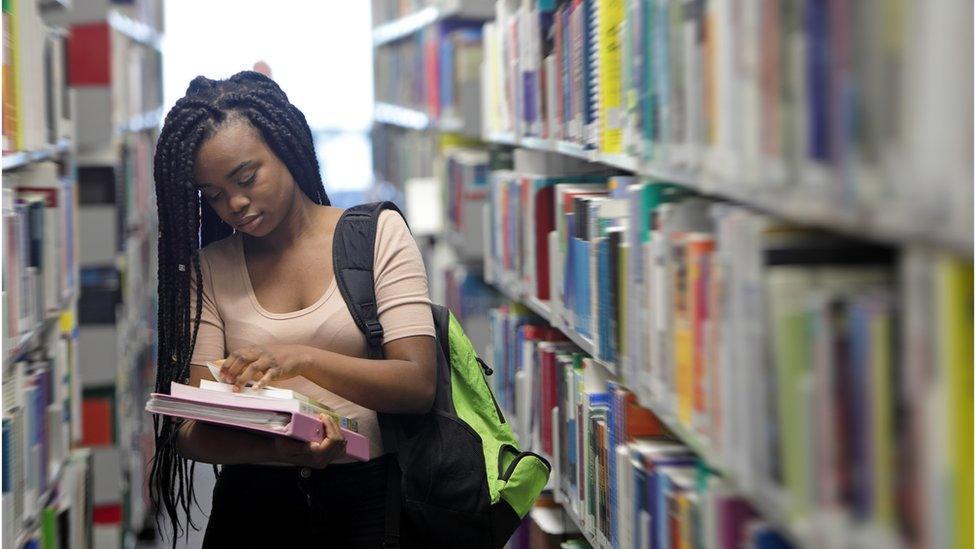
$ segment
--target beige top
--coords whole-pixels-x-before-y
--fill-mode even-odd
[[[289,313],[270,313],[259,304],[252,287],[244,258],[242,238],[238,233],[207,246],[201,253],[201,269],[204,283],[201,319],[192,364],[203,365],[206,361],[225,358],[230,352],[245,346],[267,344],[298,344],[311,346],[355,357],[367,357],[366,341],[349,312],[334,278],[320,299],[307,308]],[[384,344],[400,338],[421,335],[435,336],[425,267],[417,245],[400,215],[393,211],[384,211],[379,216],[374,253],[374,277],[379,319],[384,329]],[[343,415],[357,420],[360,432],[369,438],[371,456],[378,457],[384,453],[375,412],[340,397],[303,377],[273,383],[278,387],[296,390],[328,406]]]

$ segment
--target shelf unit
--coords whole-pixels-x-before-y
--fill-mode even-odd
[[[150,47],[156,50],[161,50],[162,34],[143,22],[137,21],[118,10],[109,10],[107,17],[108,23],[111,27],[132,40],[143,45]]]
[[[9,153],[2,156],[2,170],[5,171],[13,170],[25,167],[37,162],[52,160],[69,151],[71,147],[71,143],[70,139],[64,138],[55,143],[34,151],[21,151]]]
[[[649,402],[639,401],[641,406],[650,410],[659,418],[671,435],[693,451],[709,469],[720,475],[728,484],[730,488],[745,499],[768,521],[798,547],[820,547],[823,535],[831,535],[834,539],[858,548],[883,547],[899,547],[899,541],[893,532],[862,526],[855,526],[838,519],[825,517],[815,517],[810,520],[793,520],[784,514],[783,510],[772,503],[773,499],[760,491],[748,491],[737,478],[724,468],[721,461],[712,451],[707,441],[683,424],[665,407],[658,401],[653,399]],[[579,333],[568,327],[552,314],[552,309],[548,304],[522,291],[517,283],[488,280],[491,284],[510,300],[524,305],[562,332],[586,354],[593,355],[592,343]],[[589,535],[570,505],[566,505],[560,486],[555,491],[561,495],[557,500],[594,548],[609,547]],[[610,372],[613,377],[618,376],[616,363],[599,360],[594,357],[593,361]],[[515,423],[514,415],[509,411],[504,411],[511,423]],[[830,532],[824,532],[827,527],[834,529]],[[551,456],[544,456],[551,462]]]
[[[72,306],[75,296],[75,292],[69,292],[64,296],[61,304],[57,312],[49,313],[41,323],[20,336],[17,341],[3,351],[3,367],[4,373],[10,367],[17,358],[38,348],[48,331],[58,324],[61,314]]]
[[[491,17],[494,12],[494,5],[488,2],[464,2],[460,0],[440,0],[429,4],[423,8],[394,20],[375,26],[372,32],[373,47],[377,47],[406,38],[432,24],[436,22],[452,18],[484,18]]]
[[[642,160],[629,155],[607,154],[583,147],[576,143],[529,137],[519,138],[512,134],[491,133],[482,137],[486,142],[566,155],[638,175],[684,186],[706,195],[735,202],[792,222],[895,245],[915,244],[943,249],[968,258],[973,258],[973,234],[946,226],[930,227],[919,216],[884,208],[876,210],[844,210],[824,199],[788,186],[772,188],[750,186],[740,182],[724,181],[701,171],[670,167]]]

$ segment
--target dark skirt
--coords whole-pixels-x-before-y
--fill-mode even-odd
[[[382,546],[385,530],[386,499],[389,461],[394,459],[389,455],[364,463],[335,464],[319,470],[306,468],[254,465],[235,465],[222,467],[214,489],[212,509],[203,544],[204,548],[247,547],[324,547],[377,548]],[[408,532],[401,532],[401,545],[408,546]]]

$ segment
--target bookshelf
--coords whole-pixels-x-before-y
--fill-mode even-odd
[[[5,171],[19,169],[34,163],[52,160],[64,154],[69,151],[71,144],[70,139],[66,138],[60,140],[55,144],[49,145],[33,151],[18,151],[4,154],[2,158],[2,169]]]
[[[76,322],[78,273],[75,246],[77,237],[76,150],[73,131],[76,97],[66,81],[68,60],[64,50],[68,32],[56,19],[72,8],[69,2],[7,1],[3,5],[4,40],[2,194],[4,255],[2,304],[3,318],[3,523],[1,545],[6,546],[58,543],[56,522],[68,538],[83,536],[88,525],[76,519],[90,510],[86,491],[71,491],[63,479],[78,451],[81,428]]]
[[[743,182],[732,181],[694,171],[678,169],[643,160],[626,154],[606,154],[571,142],[529,137],[518,139],[511,134],[494,133],[483,136],[484,142],[556,153],[602,165],[642,177],[679,184],[703,194],[738,203],[792,222],[896,245],[914,245],[934,247],[973,258],[973,233],[965,227],[940,224],[936,226],[911,212],[900,212],[885,208],[844,210],[801,189],[787,188],[768,190],[753,188]]]
[[[85,420],[84,442],[92,472],[87,481],[95,519],[90,544],[105,547],[133,546],[137,537],[153,530],[145,467],[152,454],[152,427],[142,409],[154,380],[156,223],[152,171],[153,150],[162,116],[162,43],[164,39],[162,0],[141,0],[123,3],[106,0],[73,0],[73,9],[56,15],[58,24],[72,31],[67,54],[75,63],[67,75],[78,102],[72,139],[78,182],[80,283],[78,289],[78,358],[83,387],[79,388]]]
[[[972,118],[970,53],[972,5],[958,0],[935,6],[923,3],[725,2],[636,1],[523,2],[500,0],[482,31],[480,141],[465,146],[490,151],[489,199],[480,213],[466,216],[484,221],[484,279],[515,305],[505,307],[491,339],[496,395],[515,426],[517,406],[547,398],[545,382],[533,381],[548,340],[532,343],[535,359],[515,334],[523,322],[555,328],[580,351],[587,366],[632,395],[709,471],[706,487],[675,503],[746,510],[750,541],[806,547],[891,547],[971,543],[971,522],[946,522],[940,517],[971,510],[970,490],[948,488],[938,479],[950,477],[971,488],[971,393],[951,389],[955,379],[971,386],[972,228]],[[574,247],[566,233],[541,224],[535,191],[592,172],[602,176],[604,196],[567,213],[587,216],[580,249],[591,266],[571,266],[592,287],[573,297],[540,298],[533,260],[553,235]],[[449,180],[450,153],[426,154],[446,132],[430,102],[412,86],[386,89],[381,102],[411,111],[403,117],[378,115],[378,127],[403,147],[396,154],[402,173]],[[423,64],[424,31],[442,22],[433,10],[399,24],[418,26],[380,43],[412,53],[381,61],[383,73],[406,67],[418,79],[438,77],[436,67]],[[699,300],[687,288],[689,271],[701,268],[715,292],[751,290],[760,300],[735,296],[697,336],[686,331],[700,320],[669,292]],[[826,418],[837,414],[856,426],[859,450],[887,458],[827,458],[851,445]],[[608,547],[608,534],[597,534],[557,483],[558,498],[592,547]],[[518,150],[537,154],[548,167],[577,161],[575,172],[518,169]],[[641,189],[665,184],[681,197],[647,208],[638,206]],[[831,369],[868,372],[856,380],[838,372],[843,382],[858,387],[857,400],[828,390]],[[564,248],[549,267],[549,294],[573,286],[559,272],[569,260]],[[736,392],[706,395],[704,402],[690,390],[715,373]],[[895,474],[911,484],[910,493],[923,494],[914,512],[893,496]],[[831,476],[854,466],[863,473],[839,499]],[[780,328],[803,317],[818,327],[817,338]],[[823,323],[835,312],[846,326],[877,326],[870,337]],[[967,52],[962,60],[935,59],[934,48],[952,45]],[[825,342],[855,341],[858,354],[826,353]],[[444,240],[457,251],[473,248],[453,230]],[[434,145],[410,157],[416,133]],[[698,358],[686,345],[689,337],[712,354]],[[662,325],[644,318],[659,307],[669,319]],[[521,433],[523,446],[547,454],[528,433]],[[454,196],[444,204],[455,217],[464,201]],[[705,253],[708,267],[689,264],[688,255]],[[652,341],[667,355],[644,358]],[[912,378],[924,388],[888,387]],[[663,268],[660,281],[645,279],[654,268]],[[967,144],[958,148],[933,147],[947,141]],[[495,160],[515,150],[516,162]],[[616,252],[616,266],[602,255]]]
[[[374,20],[378,21],[373,30],[373,46],[378,47],[404,39],[439,21],[453,19],[486,19],[493,15],[494,9],[489,3],[460,0],[429,0],[411,11],[401,14],[393,3],[382,0],[374,0],[373,7]]]

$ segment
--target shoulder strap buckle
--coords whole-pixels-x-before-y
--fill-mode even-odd
[[[377,319],[373,318],[365,319],[365,322],[367,331],[366,336],[369,347],[374,348],[379,348],[382,346],[384,331],[382,326]]]

